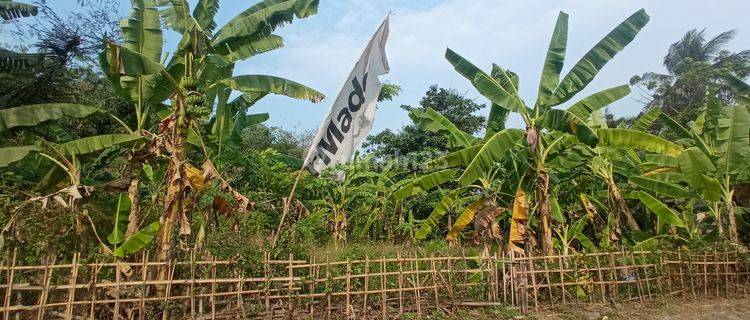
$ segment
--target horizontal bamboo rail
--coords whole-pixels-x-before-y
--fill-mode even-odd
[[[551,256],[527,256],[499,254],[488,256],[417,256],[402,256],[333,261],[298,260],[290,254],[287,260],[272,260],[267,252],[260,262],[220,261],[211,259],[206,261],[152,262],[144,254],[139,262],[80,263],[77,253],[69,263],[28,266],[17,265],[16,255],[0,264],[0,274],[5,281],[0,286],[3,319],[45,319],[49,317],[64,319],[220,319],[251,318],[266,319],[300,317],[346,318],[350,317],[378,319],[399,317],[412,312],[418,317],[435,310],[451,313],[458,308],[494,307],[501,306],[526,311],[543,307],[587,303],[604,303],[643,300],[658,296],[680,296],[687,299],[703,296],[728,296],[747,293],[750,283],[750,254],[744,250],[723,249],[706,252],[670,251],[599,252],[584,254],[563,254]],[[168,268],[169,279],[156,279],[156,268]]]

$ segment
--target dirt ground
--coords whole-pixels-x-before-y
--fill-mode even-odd
[[[690,320],[717,319],[726,319],[731,320],[750,319],[750,295],[740,298],[710,298],[693,300],[671,299],[661,299],[640,303],[627,303],[623,305],[609,305],[583,306],[573,310],[550,310],[524,318],[546,320],[566,320],[571,319],[594,320],[608,319],[613,320],[617,319]]]

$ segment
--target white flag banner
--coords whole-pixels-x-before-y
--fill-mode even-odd
[[[372,128],[375,116],[377,99],[382,85],[377,76],[389,73],[389,68],[385,52],[385,46],[389,31],[389,20],[387,16],[368,44],[333,104],[327,116],[318,130],[305,160],[304,165],[312,175],[316,175],[325,169],[333,165],[350,161],[356,150]]]

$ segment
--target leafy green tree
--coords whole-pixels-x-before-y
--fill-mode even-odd
[[[665,74],[650,72],[631,78],[631,84],[640,86],[646,95],[644,113],[652,108],[659,108],[664,113],[680,123],[686,123],[695,119],[700,112],[701,107],[706,103],[705,91],[712,91],[717,93],[724,103],[732,103],[733,94],[724,79],[728,76],[736,76],[744,80],[750,73],[750,50],[745,50],[738,52],[731,52],[725,49],[726,45],[736,36],[737,32],[733,30],[723,32],[712,38],[708,39],[704,30],[692,29],[685,33],[684,37],[671,45],[667,54],[664,59],[664,65],[669,72]],[[664,127],[658,123],[652,129],[656,131]]]
[[[394,132],[389,129],[368,137],[363,146],[368,152],[372,153],[378,158],[403,156],[411,153],[423,151],[449,151],[447,137],[440,135],[435,135],[420,129],[416,123],[419,120],[412,117],[413,124],[405,126],[398,132]],[[482,129],[485,117],[473,114],[485,106],[465,97],[453,89],[447,89],[432,85],[421,100],[419,108],[402,104],[401,108],[411,113],[415,110],[425,111],[430,108],[441,114],[463,131],[472,134],[477,133]]]

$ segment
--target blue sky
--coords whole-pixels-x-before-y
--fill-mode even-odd
[[[525,101],[534,101],[546,49],[558,12],[562,10],[570,14],[567,60],[564,73],[592,46],[624,18],[643,7],[651,15],[651,21],[631,44],[604,68],[579,98],[599,90],[627,83],[631,76],[648,71],[664,71],[661,62],[670,43],[679,39],[690,28],[706,28],[710,36],[729,29],[738,29],[739,35],[728,47],[733,50],[750,49],[750,25],[747,21],[750,0],[526,0],[522,1],[476,0],[321,0],[319,13],[311,18],[298,20],[276,32],[285,38],[286,47],[251,59],[238,65],[236,74],[266,74],[286,77],[317,89],[329,97],[321,103],[315,104],[275,96],[261,100],[251,112],[270,112],[269,124],[295,130],[316,129],[367,41],[385,15],[392,10],[390,39],[386,48],[392,72],[381,79],[402,85],[403,93],[392,102],[381,104],[372,134],[387,128],[397,129],[410,122],[406,113],[397,106],[404,104],[416,105],[431,84],[453,88],[482,103],[487,103],[442,57],[447,46],[483,68],[489,70],[493,62],[519,74],[521,93]],[[219,13],[219,26],[255,1],[223,0]],[[637,114],[642,107],[635,93],[615,104],[611,110],[618,116]],[[72,0],[64,0],[55,4],[69,8],[74,7]],[[510,118],[510,126],[521,126],[520,118]],[[167,46],[176,44],[176,37],[170,36]],[[123,1],[123,12],[130,2]]]

